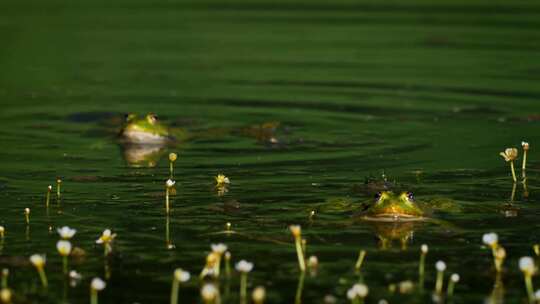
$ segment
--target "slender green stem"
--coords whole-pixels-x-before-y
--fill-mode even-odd
[[[63,271],[64,275],[67,275],[68,273],[68,256],[63,256]]]
[[[1,288],[4,289],[8,288],[8,272],[7,274],[4,270],[2,273],[1,286]]]
[[[222,256],[220,253],[217,258],[217,259],[214,270],[216,278],[217,276],[218,278],[220,274],[221,264],[221,260]]]
[[[174,167],[173,162],[169,162],[170,178],[172,180],[173,180],[174,174]]]
[[[421,253],[419,265],[419,286],[420,290],[423,289],[424,283],[425,264],[425,259],[426,255],[423,253]]]
[[[169,187],[166,187],[166,212],[169,213],[170,208],[169,193]]]
[[[51,191],[47,190],[46,199],[46,207],[49,207],[50,199],[50,192]]]
[[[447,294],[447,298],[448,296],[449,298],[453,296],[455,285],[454,281],[450,280],[448,284]]]
[[[225,259],[225,273],[227,278],[229,278],[231,274],[230,259]]]
[[[246,272],[242,272],[241,274],[240,283],[240,303],[244,304],[248,302],[246,302],[247,286],[247,274]]]
[[[301,242],[301,240],[298,236],[295,241],[296,248],[299,266],[300,270],[303,272],[306,270],[305,261],[304,257]]]
[[[439,295],[442,291],[444,275],[444,272],[442,271],[438,271],[437,274],[436,283],[436,287],[435,287],[437,295],[438,293]]]
[[[527,154],[527,150],[524,150],[522,164],[522,179],[525,180],[526,178],[526,170]]]
[[[61,195],[61,183],[58,183],[57,181],[57,189],[56,187],[57,193],[57,198],[60,199]]]
[[[528,298],[530,303],[534,303],[534,292],[532,282],[531,275],[525,275],[524,279],[525,279],[526,290],[527,292]]]
[[[48,286],[48,281],[45,272],[43,268],[38,268],[38,273],[43,287],[47,288]]]
[[[305,272],[301,272],[299,276],[297,288],[295,296],[295,304],[300,304],[302,301],[302,296],[304,284],[305,274]]]
[[[514,183],[515,182],[517,182],[516,174],[515,173],[514,162],[512,161],[510,161],[511,170]]]
[[[90,295],[91,298],[90,303],[93,304],[98,304],[98,294],[96,290],[92,289],[91,288]]]
[[[515,198],[516,191],[517,187],[517,185],[514,181],[513,186],[513,188],[512,189],[510,201],[511,203],[514,202]]]
[[[355,265],[355,269],[358,273],[360,271],[366,254],[366,251],[364,250],[360,250],[359,253],[359,255]]]
[[[173,279],[172,287],[171,291],[171,295],[170,304],[177,304],[178,302],[179,283],[176,279],[175,279]]]

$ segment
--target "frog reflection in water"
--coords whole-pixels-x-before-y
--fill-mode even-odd
[[[191,133],[181,128],[170,128],[157,119],[156,115],[150,113],[142,117],[132,114],[126,115],[126,121],[120,132],[120,136],[126,161],[132,166],[137,167],[143,166],[154,167],[158,161],[165,153],[166,146],[182,143],[193,138],[218,138],[225,135],[232,134],[254,138],[260,143],[275,145],[281,143],[275,136],[276,131],[279,126],[279,122],[269,122],[244,128],[235,129],[227,128],[215,128]]]
[[[411,192],[401,192],[388,190],[379,192],[372,201],[359,204],[352,199],[344,198],[337,198],[328,201],[315,207],[319,213],[353,212],[354,216],[354,221],[368,222],[375,232],[380,241],[380,248],[385,249],[391,247],[394,240],[398,240],[401,244],[401,249],[406,249],[408,242],[413,238],[414,230],[421,222],[434,222],[447,226],[447,224],[443,222],[430,217],[433,211],[458,211],[460,208],[452,200],[443,198],[432,199],[427,201],[417,201]]]

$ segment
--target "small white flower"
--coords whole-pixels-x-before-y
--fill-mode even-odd
[[[349,300],[353,300],[357,298],[357,294],[355,290],[353,289],[355,288],[350,288],[347,292],[347,297]]]
[[[460,278],[459,274],[455,273],[451,275],[450,280],[455,283],[459,282]]]
[[[180,268],[177,268],[174,273],[174,278],[179,282],[187,282],[190,278],[190,273]]]
[[[494,247],[498,242],[498,236],[497,234],[492,232],[493,233],[487,233],[483,235],[482,239],[483,243],[491,247]]]
[[[29,208],[25,208],[24,211],[26,215],[29,215],[30,213],[30,209]]]
[[[75,270],[71,270],[69,273],[69,278],[73,280],[80,280],[82,279],[82,275],[76,271]]]
[[[49,184],[48,189],[49,192],[52,191],[52,185],[50,185]]]
[[[523,150],[528,150],[529,148],[529,143],[524,141],[521,142],[521,143]]]
[[[211,247],[212,251],[218,253],[220,255],[222,255],[226,250],[227,252],[227,247],[226,245],[222,243],[217,243],[219,244],[211,244]]]
[[[166,182],[166,187],[169,188],[173,187],[174,186],[176,182],[170,179],[169,178]]]
[[[104,289],[106,287],[106,283],[102,279],[95,277],[91,282],[91,289],[96,291],[100,291]]]
[[[534,296],[537,301],[540,300],[540,289],[536,291],[534,295]]]
[[[526,256],[527,257],[521,257],[519,261],[519,269],[527,275],[532,275],[534,274],[536,269],[535,268],[534,260],[530,257]]]
[[[5,230],[4,226],[0,226],[0,234],[2,234],[3,235],[5,231]]]
[[[30,257],[30,261],[36,268],[40,268],[44,267],[45,263],[46,263],[46,259],[45,255],[35,254],[31,256]]]
[[[313,255],[309,257],[308,262],[308,267],[313,268],[317,268],[318,266],[318,258],[315,256]]]
[[[362,298],[366,297],[369,291],[367,285],[360,283],[353,285],[353,288],[358,296]]]
[[[428,245],[426,244],[422,244],[420,248],[421,252],[421,253],[426,254],[428,253]]]
[[[107,244],[113,241],[116,236],[116,234],[113,234],[110,229],[105,229],[107,230],[104,230],[101,236],[96,241],[97,244],[103,244],[103,243]]]
[[[247,273],[249,273],[253,268],[253,263],[248,262],[244,260],[242,260],[238,262],[235,267],[238,272]]]
[[[70,239],[75,235],[76,231],[76,229],[73,229],[67,226],[65,226],[61,228],[56,229],[61,238],[66,240]]]
[[[437,261],[435,266],[437,270],[437,271],[441,272],[446,270],[446,266],[445,262],[441,261]]]
[[[72,247],[71,243],[69,241],[65,240],[62,240],[58,241],[56,246],[58,251],[61,256],[69,256],[70,252],[71,254]]]
[[[217,297],[218,291],[216,287],[212,284],[205,284],[201,289],[201,295],[204,301],[208,302],[212,301]]]

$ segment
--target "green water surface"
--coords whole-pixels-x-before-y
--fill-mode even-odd
[[[317,276],[305,275],[301,303],[321,303],[328,293],[346,304],[346,292],[359,278],[369,286],[368,304],[384,298],[391,303],[430,302],[435,279],[434,263],[440,259],[448,264],[448,273],[460,273],[454,303],[480,303],[492,293],[495,278],[489,250],[481,246],[482,234],[495,230],[508,253],[503,280],[506,303],[526,303],[526,296],[517,262],[520,256],[533,255],[532,244],[540,242],[538,198],[540,163],[536,148],[540,140],[540,4],[535,1],[269,1],[141,1],[1,1],[0,10],[0,224],[7,228],[0,264],[11,271],[9,282],[19,303],[88,303],[90,279],[105,276],[103,250],[94,242],[106,227],[119,234],[108,262],[111,274],[99,303],[168,303],[173,269],[183,267],[195,277],[181,289],[181,303],[200,302],[198,277],[211,243],[226,242],[235,262],[243,258],[255,263],[254,271],[249,276],[249,287],[266,286],[269,303],[294,303],[299,277],[289,224],[302,224],[308,253],[318,256],[320,263]],[[391,248],[382,249],[374,226],[354,219],[351,212],[319,212],[310,223],[308,216],[313,205],[338,197],[348,197],[359,202],[372,200],[372,194],[356,190],[368,176],[384,175],[414,192],[418,200],[440,197],[452,199],[461,211],[433,213],[433,217],[444,222],[415,223],[405,251],[396,240]],[[198,137],[165,149],[154,167],[131,167],[124,157],[126,152],[116,136],[124,112],[157,113],[164,122],[195,134],[210,130],[234,130],[271,121],[279,121],[278,144],[263,143],[234,131]],[[66,224],[78,230],[73,243],[87,251],[85,260],[70,265],[84,276],[76,287],[66,286],[55,245],[58,238],[55,229]],[[518,183],[512,213],[502,212],[511,197],[512,185],[508,164],[497,154],[507,147],[519,147],[522,140],[530,141],[527,192]],[[420,244],[429,244],[425,293],[391,294],[387,285],[405,280],[416,281]],[[167,218],[164,208],[164,183],[168,176],[167,151],[180,153],[176,165],[177,195],[172,198],[173,211]],[[41,290],[36,272],[25,260],[32,253],[47,253],[48,291]],[[239,277],[235,274],[229,279],[220,279],[222,302],[238,303]],[[46,187],[62,177],[62,202],[53,199],[48,210],[44,204]],[[233,181],[228,193],[220,198],[213,188],[213,176],[223,172]],[[368,251],[360,278],[352,270],[359,249]],[[23,208],[31,208],[31,225],[24,224]],[[219,234],[228,221],[238,234]]]

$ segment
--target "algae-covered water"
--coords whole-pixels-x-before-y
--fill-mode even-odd
[[[539,189],[540,155],[536,151],[540,138],[540,4],[534,1],[269,1],[1,1],[0,7],[0,224],[7,229],[0,256],[0,266],[10,268],[9,284],[17,303],[88,303],[90,279],[109,275],[106,288],[99,296],[100,303],[168,303],[173,270],[179,266],[192,273],[192,281],[180,288],[181,303],[200,302],[198,277],[212,243],[227,243],[234,262],[245,259],[256,264],[249,276],[249,287],[266,286],[268,303],[321,303],[328,294],[345,304],[347,290],[359,279],[369,286],[368,304],[384,299],[391,303],[431,303],[437,259],[447,262],[446,280],[454,271],[462,277],[455,290],[454,303],[478,303],[491,296],[512,303],[526,303],[526,293],[517,263],[520,256],[534,255],[532,247],[539,240]],[[434,220],[404,227],[376,226],[355,219],[352,212],[327,212],[317,204],[337,198],[348,198],[358,203],[372,200],[373,194],[362,190],[366,177],[384,177],[413,192],[417,200],[444,199],[452,203],[451,211],[433,213]],[[167,126],[185,128],[193,137],[134,165],[137,154],[119,143],[117,135],[124,113],[155,112]],[[71,258],[69,266],[82,274],[83,280],[71,288],[62,274],[62,262],[56,250],[56,228],[66,225],[78,229],[72,244],[86,250],[84,259]],[[520,147],[522,139],[530,142],[527,188],[518,182],[513,203],[509,205],[513,187],[508,164],[497,154],[507,147]],[[317,255],[320,264],[316,275],[299,275],[290,224],[302,224],[308,255]],[[500,282],[496,285],[490,250],[482,246],[482,234],[495,231],[508,254]],[[418,278],[419,246],[427,243],[425,292],[391,293],[388,285]],[[164,181],[169,178],[167,152],[178,152],[175,175],[177,194],[171,198],[172,211],[167,217],[164,208]],[[239,279],[236,273],[219,281],[222,303],[239,302]],[[48,290],[44,290],[27,257],[35,253],[47,253]],[[117,233],[112,256],[104,260],[102,247],[94,242],[106,227]],[[247,127],[273,122],[280,123],[272,140],[254,138]],[[45,192],[58,176],[63,180],[61,202],[53,195],[49,208],[45,208]],[[224,197],[214,190],[214,175],[225,173],[232,182]],[[378,234],[408,235],[405,249],[397,239],[383,248]],[[359,276],[353,268],[360,249],[368,251]],[[30,225],[25,224],[23,208],[31,208]],[[236,233],[222,234],[228,221]],[[309,213],[318,210],[310,221]]]

